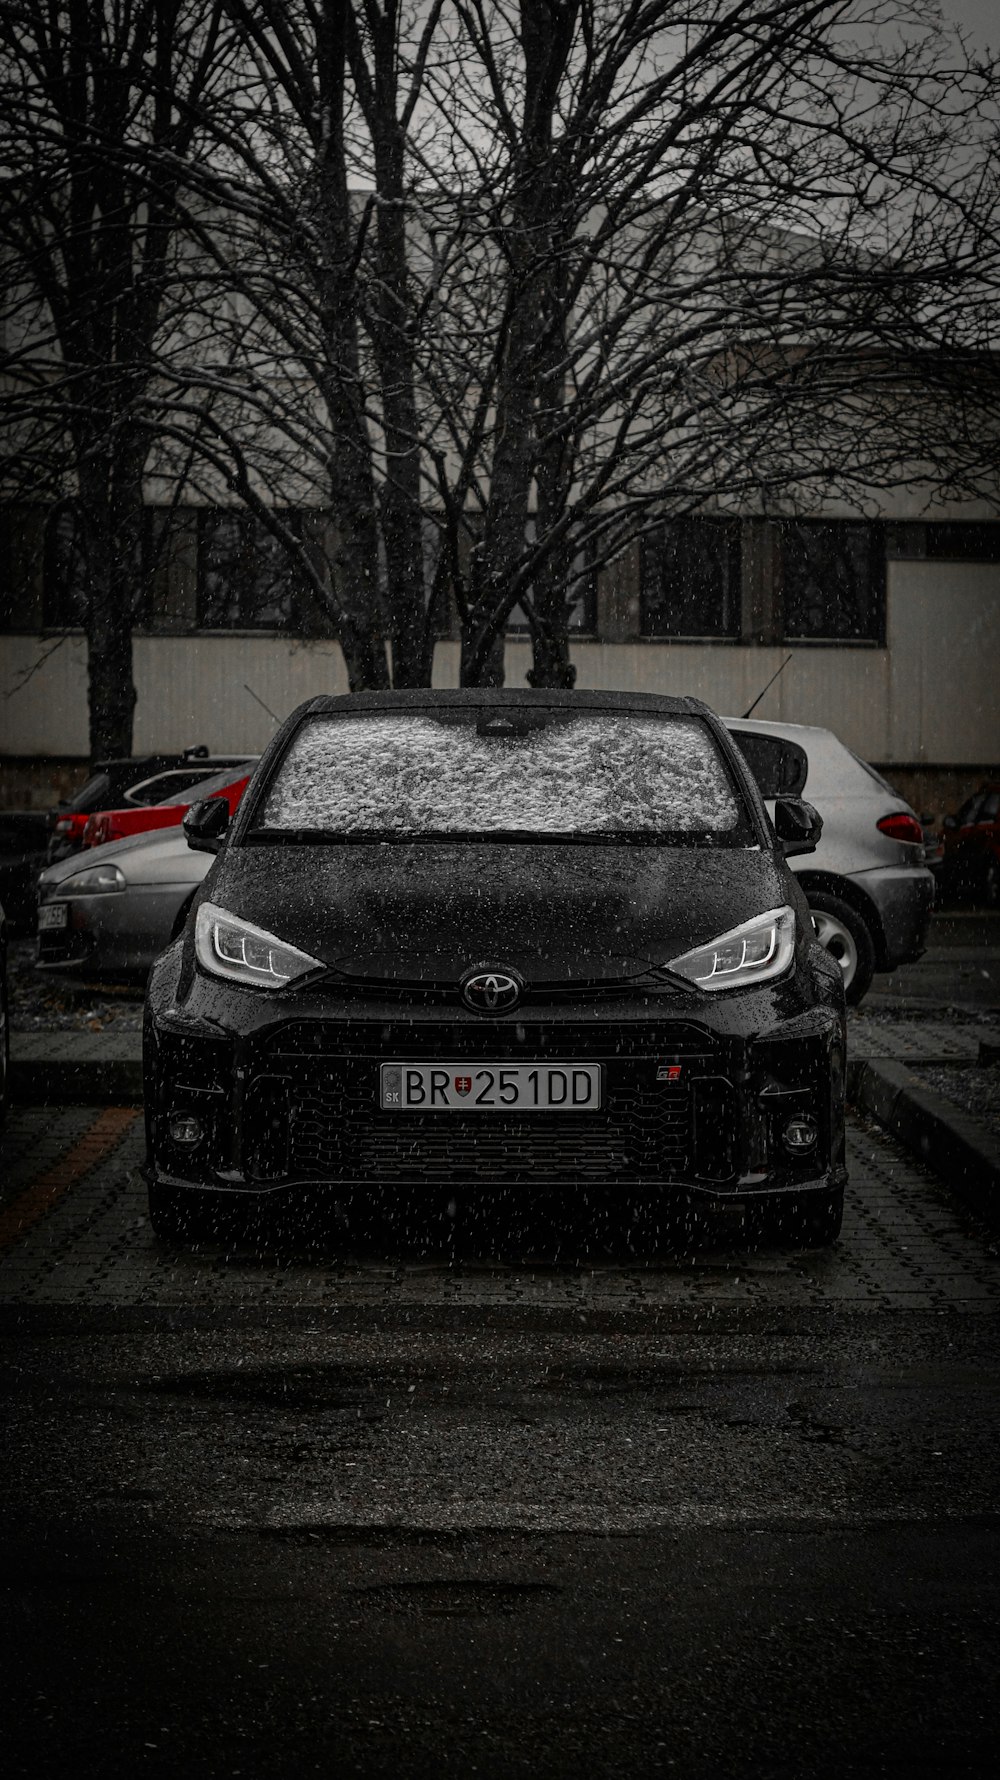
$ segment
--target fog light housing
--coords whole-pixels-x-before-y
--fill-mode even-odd
[[[167,1122],[167,1129],[170,1140],[175,1144],[187,1148],[197,1147],[203,1140],[205,1134],[203,1125],[195,1115],[185,1112],[175,1112],[170,1115]]]
[[[796,1113],[787,1120],[782,1131],[782,1141],[786,1150],[790,1155],[798,1157],[805,1156],[814,1150],[818,1141],[818,1123],[810,1114]]]

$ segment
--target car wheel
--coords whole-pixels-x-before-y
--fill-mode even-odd
[[[846,998],[850,1005],[857,1005],[870,987],[875,967],[874,947],[871,935],[862,917],[844,900],[829,893],[809,890],[807,894],[815,932],[819,941],[840,966],[843,975]]]

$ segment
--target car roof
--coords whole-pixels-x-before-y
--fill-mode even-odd
[[[426,707],[539,706],[548,708],[646,710],[669,714],[715,715],[703,701],[692,697],[650,693],[606,691],[588,689],[572,690],[521,688],[472,688],[424,688],[335,695],[320,695],[308,701],[291,714],[294,719],[313,715],[335,715],[350,710],[389,710]]]
[[[244,777],[250,777],[260,756],[246,757],[203,779],[190,784],[181,792],[175,792],[158,801],[152,808],[178,807],[200,801],[227,789]]]
[[[810,738],[827,740],[846,748],[832,730],[823,726],[807,725],[753,718],[733,718],[724,716],[720,719],[728,728],[783,736],[792,741],[796,741],[808,751],[808,743]]]

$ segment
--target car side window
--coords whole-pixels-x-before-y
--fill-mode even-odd
[[[982,793],[976,793],[968,799],[960,808],[956,815],[956,826],[963,827],[974,825],[979,819],[980,806],[984,800]]]
[[[980,823],[995,822],[1000,811],[1000,793],[995,792],[987,795],[983,800],[977,819]]]
[[[160,773],[131,787],[124,800],[131,805],[150,806],[161,803],[181,794],[209,778],[217,775],[218,769],[216,764],[204,767],[173,770]]]
[[[731,737],[742,754],[753,775],[764,798],[769,799],[784,795],[801,795],[805,787],[808,773],[808,759],[804,749],[786,739],[757,732],[730,731]]]

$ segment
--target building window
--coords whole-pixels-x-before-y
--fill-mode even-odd
[[[44,537],[43,588],[43,622],[46,628],[84,629],[87,620],[89,575],[83,522],[77,505],[67,501],[47,514]],[[151,551],[151,514],[147,507],[140,516],[139,533],[131,575],[133,624],[140,625],[145,622],[148,600],[148,567]]]
[[[740,630],[740,593],[741,571],[740,525],[738,521],[689,517],[661,525],[641,540],[641,622],[643,634],[690,639],[739,636]]]
[[[198,581],[198,623],[204,629],[268,629],[297,630],[305,587],[301,569],[282,544],[255,516],[239,510],[203,509],[199,516]],[[297,521],[297,514],[288,511],[282,517],[290,526]]]
[[[571,569],[567,577],[567,596],[570,602],[567,620],[568,631],[573,635],[593,633],[596,627],[596,601],[597,577],[594,565],[595,547],[589,545],[573,557]],[[443,528],[437,516],[425,512],[423,519],[425,582],[429,599],[433,601],[433,626],[435,635],[445,636],[453,633],[454,589],[451,576],[447,576],[434,597],[435,576],[443,543]],[[467,594],[471,554],[481,534],[481,520],[479,514],[465,514],[458,538],[459,568],[465,582]],[[505,628],[508,635],[523,636],[530,635],[530,625],[527,615],[519,601],[510,612]],[[530,545],[534,541],[535,523],[533,515],[528,521],[525,538]]]
[[[596,572],[593,565],[594,550],[591,546],[573,556],[566,580],[566,597],[569,602],[566,620],[567,629],[570,634],[585,634],[594,632],[596,625]],[[530,623],[520,601],[512,609],[507,621],[506,630],[509,635],[530,635]],[[528,542],[534,542],[534,518],[528,524]]]
[[[1000,522],[927,522],[925,532],[927,558],[937,560],[969,561],[987,563],[1000,563]]]
[[[41,625],[41,581],[39,556],[44,524],[44,509],[26,506],[0,506],[0,632],[35,632]]]
[[[885,540],[883,523],[835,520],[827,521],[781,520],[779,526],[784,617],[783,633],[786,640],[884,641],[885,611]]]

